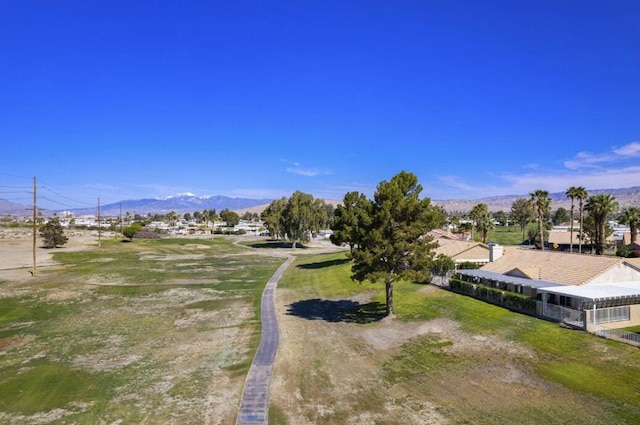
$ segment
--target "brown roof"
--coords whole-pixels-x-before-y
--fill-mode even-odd
[[[552,244],[556,243],[560,245],[570,245],[571,239],[573,240],[573,245],[579,245],[579,232],[574,230],[573,234],[573,238],[571,236],[571,231],[550,231],[548,237],[548,243]],[[591,243],[589,237],[585,235],[585,239],[582,241],[582,245]],[[615,239],[613,235],[607,237],[607,242],[614,242]]]
[[[579,233],[575,231],[573,233],[573,238],[571,238],[571,232],[567,231],[550,231],[548,237],[548,243],[552,244],[556,243],[560,245],[568,245],[571,243],[571,239],[573,239],[573,244],[577,246],[580,242],[578,237]],[[583,244],[588,244],[590,239],[586,238],[588,239],[582,241]]]
[[[447,230],[441,229],[434,229],[428,233],[436,239],[445,239],[464,240],[464,234],[451,232],[448,228]]]
[[[455,260],[462,261],[474,261],[485,262],[489,261],[489,250],[488,246],[478,242],[473,242],[441,238],[437,240],[439,246],[435,249],[436,254],[443,254],[448,256]]]
[[[623,244],[625,245],[629,245],[632,243],[631,240],[631,234],[630,232],[626,232],[624,233],[623,234]],[[640,243],[640,234],[639,232],[636,236],[636,240],[635,241],[636,243]]]
[[[538,250],[507,247],[503,256],[492,263],[485,264],[481,269],[506,274],[568,284],[579,285],[590,282],[598,276],[626,260],[617,257],[597,256],[582,254],[575,254],[546,250],[542,251]]]

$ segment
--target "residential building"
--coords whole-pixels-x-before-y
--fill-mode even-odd
[[[599,331],[603,328],[613,329],[640,325],[640,259],[629,259],[616,257],[584,255],[546,250],[542,251],[512,247],[508,247],[498,256],[479,270],[458,270],[458,277],[475,284],[480,284],[501,290],[518,293],[537,300],[536,314],[542,317],[564,322],[591,332]]]

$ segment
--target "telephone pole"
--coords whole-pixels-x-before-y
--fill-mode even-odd
[[[98,248],[102,247],[101,246],[101,224],[100,205],[100,198],[98,198],[97,213],[98,217]]]
[[[36,222],[37,208],[37,189],[36,178],[34,175],[33,182],[33,228],[32,249],[33,265],[32,276],[35,277],[37,272],[36,263],[37,259],[36,248],[36,240],[37,226]]]

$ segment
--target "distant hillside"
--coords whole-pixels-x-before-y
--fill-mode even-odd
[[[121,207],[123,213],[128,212],[132,214],[163,214],[172,211],[182,214],[188,212],[201,211],[207,209],[215,209],[219,212],[224,209],[228,209],[242,213],[247,211],[260,213],[271,203],[272,199],[233,198],[224,196],[198,196],[188,193],[162,198],[154,198],[122,201],[101,206],[101,214],[114,216],[120,214]],[[465,212],[470,211],[477,203],[486,203],[491,211],[509,211],[513,202],[520,198],[529,198],[528,194],[490,197],[471,200],[433,200],[433,204],[441,206],[447,211],[452,212],[456,211]],[[589,194],[608,193],[615,196],[621,208],[632,206],[640,206],[640,185],[630,188],[595,190],[589,190]],[[0,215],[17,215],[28,216],[30,206],[12,202],[0,198]],[[566,198],[564,192],[551,193],[553,211],[559,207],[570,208],[570,200]],[[97,207],[70,210],[77,215],[97,214]],[[330,200],[324,201],[337,206],[342,201]],[[52,211],[44,210],[43,215],[50,215]]]
[[[517,199],[522,198],[529,198],[528,194],[522,195],[512,195],[489,197],[471,200],[433,200],[434,204],[441,206],[447,211],[452,212],[456,211],[465,212],[470,211],[474,205],[481,203],[487,204],[490,211],[497,211],[501,210],[506,212],[510,211],[512,203]],[[616,189],[588,190],[589,195],[601,193],[609,193],[615,197],[621,208],[632,206],[640,206],[640,185],[635,187]],[[566,197],[565,192],[556,192],[549,195],[552,200],[552,210],[562,207],[569,210],[572,202]]]
[[[199,196],[189,193],[186,193],[164,198],[155,198],[132,200],[126,200],[101,206],[101,215],[116,215],[127,212],[144,215],[149,213],[154,214],[164,214],[173,211],[182,214],[188,212],[192,213],[198,211],[214,209],[218,212],[225,209],[236,210],[247,208],[271,202],[271,199],[261,199],[235,198],[218,195],[214,196]],[[70,210],[77,215],[93,214],[97,214],[97,207],[93,208],[75,209]]]
[[[235,210],[237,213],[241,215],[247,212],[260,214],[268,207],[271,202],[270,200],[269,203],[253,206],[248,208],[244,208],[239,210]],[[342,203],[342,201],[332,200],[326,200],[325,198],[324,202],[327,204],[333,205],[334,207]]]
[[[27,206],[9,201],[4,199],[0,199],[0,214],[5,215],[28,215],[30,212],[27,211]]]

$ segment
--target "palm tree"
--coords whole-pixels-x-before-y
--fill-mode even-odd
[[[488,213],[478,218],[480,219],[476,223],[476,227],[480,233],[482,242],[486,245],[489,231],[495,228],[493,217]]]
[[[482,243],[486,243],[488,234],[489,231],[494,228],[493,219],[489,212],[487,204],[482,203],[475,205],[469,213],[469,217],[474,221],[474,225],[480,234],[481,236]]]
[[[533,220],[534,213],[532,204],[530,203],[528,199],[523,198],[519,198],[512,203],[510,216],[512,220],[519,224],[521,229],[522,234],[522,238],[523,244],[525,239],[525,231],[527,224]]]
[[[638,232],[638,228],[640,225],[640,208],[632,206],[624,209],[621,214],[619,218],[620,223],[629,225],[630,229],[631,237],[630,243],[634,243],[636,240]]]
[[[579,203],[579,221],[580,231],[578,240],[579,244],[579,253],[583,252],[582,251],[582,239],[583,231],[582,233],[583,223],[583,214],[584,208],[583,201],[588,198],[588,194],[587,190],[583,187],[579,186],[580,187],[575,187],[575,191],[574,196],[578,199]]]
[[[593,218],[595,226],[595,239],[594,237],[596,255],[603,255],[605,247],[607,218],[609,214],[615,211],[618,206],[618,204],[614,196],[606,193],[600,193],[589,197],[585,206],[585,208]]]
[[[544,243],[543,222],[546,216],[550,211],[552,201],[549,197],[549,193],[550,192],[538,189],[531,193],[530,194],[530,201],[534,207],[536,214],[538,229],[539,249],[544,250]]]
[[[573,241],[574,219],[575,215],[574,214],[574,202],[577,197],[578,187],[572,186],[567,189],[565,193],[567,197],[571,199],[570,218],[570,252],[574,251],[573,250]]]
[[[174,227],[179,218],[178,214],[174,211],[171,211],[165,215],[169,223],[170,228],[171,227]]]
[[[209,226],[210,215],[209,210],[205,210],[207,209],[203,210],[201,215],[203,220],[205,224],[205,228],[208,228]]]

